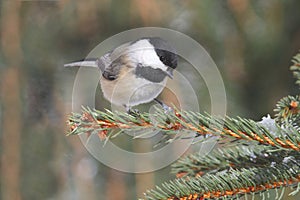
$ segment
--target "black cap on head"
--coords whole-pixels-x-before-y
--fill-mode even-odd
[[[154,46],[156,52],[162,62],[167,66],[174,69],[177,67],[177,63],[178,59],[175,48],[169,44],[169,43],[162,39],[158,37],[150,37],[152,38],[148,38],[150,43]]]

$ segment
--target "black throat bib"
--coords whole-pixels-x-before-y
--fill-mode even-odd
[[[135,73],[137,77],[143,78],[150,81],[155,83],[159,83],[163,81],[166,76],[166,74],[160,69],[155,69],[149,66],[145,66],[145,67],[138,65],[136,68]]]

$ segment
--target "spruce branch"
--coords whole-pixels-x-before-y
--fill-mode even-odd
[[[231,169],[243,169],[241,168],[249,169],[253,167],[269,167],[271,163],[278,163],[282,162],[287,159],[293,159],[297,162],[300,162],[300,156],[299,152],[291,150],[279,150],[273,147],[262,145],[256,145],[240,145],[232,147],[228,147],[218,148],[214,150],[209,154],[204,157],[204,156],[198,153],[194,154],[191,154],[180,159],[174,164],[172,166],[172,173],[175,173],[177,177],[184,177],[188,176],[193,177],[202,176],[208,173],[211,174],[216,174],[217,172],[224,171]]]
[[[274,109],[277,123],[281,125],[281,126],[288,127],[292,126],[299,130],[300,130],[300,96],[298,95],[294,96],[288,96],[283,98],[276,104],[276,108]]]
[[[267,167],[255,167],[248,169],[235,169],[231,168],[228,170],[219,172],[215,174],[209,174],[199,177],[190,177],[177,179],[165,183],[160,187],[157,186],[155,190],[148,190],[145,194],[145,198],[149,200],[165,199],[172,200],[198,200],[202,199],[235,198],[247,194],[261,193],[270,189],[280,188],[290,186],[295,187],[300,181],[300,168],[299,163],[293,159],[287,159],[280,163],[277,163]]]
[[[290,69],[293,73],[293,74],[296,79],[296,84],[300,85],[300,52],[294,56],[292,60],[293,64],[290,68]]]
[[[74,113],[70,116],[69,121],[70,130],[69,135],[76,135],[84,133],[90,134],[97,133],[101,139],[111,136],[114,130],[120,129],[123,130],[143,130],[146,132],[153,130],[159,130],[166,134],[173,135],[178,131],[195,132],[195,137],[200,136],[220,136],[221,138],[228,137],[234,138],[240,140],[257,141],[262,144],[269,145],[280,148],[291,149],[298,151],[300,150],[300,133],[293,127],[286,128],[278,127],[276,133],[268,131],[264,126],[252,120],[241,118],[233,118],[227,117],[224,119],[214,117],[190,111],[176,111],[167,113],[157,109],[157,112],[153,114],[145,113],[141,113],[137,115],[131,115],[127,113],[106,111],[105,112],[94,109],[84,108],[82,113]]]
[[[248,193],[254,194],[259,192],[263,194],[267,189],[282,188],[289,186],[298,186],[290,195],[297,194],[300,190],[300,172],[299,168],[300,158],[300,152],[294,147],[289,150],[285,149],[278,149],[271,146],[259,145],[251,144],[247,145],[238,145],[234,147],[225,146],[224,148],[215,150],[208,155],[204,157],[198,154],[192,154],[182,158],[172,165],[172,172],[177,174],[178,179],[162,184],[162,187],[158,187],[154,190],[147,191],[145,197],[150,200],[155,199],[196,199],[219,198],[235,198]],[[267,130],[275,135],[280,135],[289,140],[299,144],[300,120],[300,95],[295,96],[290,96],[282,98],[277,104],[275,109],[276,115],[275,121],[268,116],[261,122]],[[294,65],[290,68],[297,80],[296,84],[300,85],[300,52],[293,59]],[[244,130],[244,119],[238,119],[243,125],[238,127],[238,131]],[[227,128],[231,126],[225,122]],[[237,128],[236,123],[233,128]]]
[[[176,136],[178,132],[185,133],[189,136],[192,131],[195,138],[201,136],[218,137],[219,142],[225,142],[225,146],[214,150],[208,155],[192,154],[182,158],[172,165],[172,172],[177,175],[177,179],[162,184],[162,186],[146,192],[145,198],[149,200],[159,199],[180,200],[186,200],[226,198],[237,198],[242,195],[259,193],[263,194],[270,189],[284,188],[288,186],[296,188],[291,194],[297,194],[300,190],[300,95],[283,97],[277,104],[275,110],[275,120],[265,116],[261,122],[256,122],[252,120],[238,117],[234,118],[228,117],[222,118],[189,111],[180,111],[175,108],[173,112],[166,113],[158,108],[154,114],[144,113],[129,114],[122,112],[102,111],[83,107],[82,113],[72,113],[68,121],[70,128],[69,135],[88,134],[98,134],[101,139],[113,137],[125,130],[136,131],[147,133],[158,130],[168,136]],[[300,52],[293,59],[294,65],[290,67],[297,79],[296,84],[300,85]],[[230,138],[238,142],[226,142]],[[235,146],[228,145],[233,143]]]

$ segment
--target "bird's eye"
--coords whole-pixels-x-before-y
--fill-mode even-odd
[[[159,57],[161,61],[165,60],[165,57],[163,56],[161,56]]]

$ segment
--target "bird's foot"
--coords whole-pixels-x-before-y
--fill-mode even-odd
[[[130,115],[137,117],[140,116],[140,111],[137,109],[133,109],[130,107],[125,106],[126,108],[126,112]]]
[[[163,102],[155,98],[154,101],[161,105],[164,110],[165,113],[169,113],[173,111],[174,110]]]

